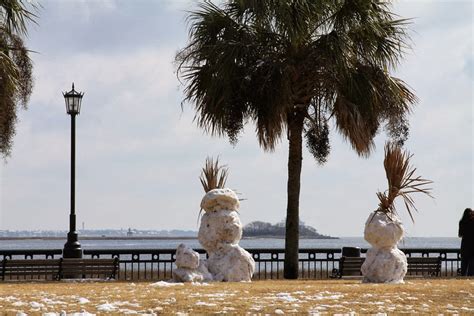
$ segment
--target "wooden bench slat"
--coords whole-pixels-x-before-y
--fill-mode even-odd
[[[78,259],[64,259],[63,262],[66,263],[79,263],[92,264],[111,263],[115,261],[112,259],[92,259],[88,260]]]
[[[420,258],[408,257],[407,260],[407,262],[412,264],[417,263],[430,264],[436,264],[440,261],[439,260],[438,258],[428,258],[424,257]]]
[[[113,271],[112,267],[109,269],[92,269],[80,268],[81,267],[74,269],[63,269],[62,271],[63,273],[67,273],[76,271],[81,272],[89,272],[93,271],[110,272],[108,271],[112,272]]]
[[[58,271],[44,271],[40,272],[36,271],[24,271],[20,273],[11,273],[7,275],[12,276],[21,276],[34,275],[43,276],[48,275],[51,273],[55,274],[54,273]]]
[[[20,265],[25,266],[60,266],[60,261],[58,260],[54,260],[54,262],[40,261],[34,261],[28,262],[30,261],[29,259],[25,259],[26,262],[22,262],[21,260],[10,261],[10,260],[5,261],[4,266],[8,267],[9,266],[16,266]]]

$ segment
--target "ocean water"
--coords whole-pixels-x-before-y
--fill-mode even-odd
[[[113,240],[97,239],[95,240],[80,240],[83,249],[176,249],[179,244],[183,243],[191,247],[196,249],[201,247],[197,239],[178,239],[156,240]],[[399,245],[400,248],[460,248],[460,238],[452,237],[406,237]],[[367,248],[371,246],[361,237],[342,237],[338,239],[300,239],[300,248],[332,248],[355,247]],[[23,249],[62,249],[66,240],[30,239],[25,240],[0,240],[0,250]],[[240,241],[240,245],[245,248],[284,248],[284,239],[270,238],[245,238]]]

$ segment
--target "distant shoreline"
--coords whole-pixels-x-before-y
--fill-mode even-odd
[[[241,239],[285,239],[285,236],[278,235],[276,236],[266,235],[263,235],[259,236],[245,236]],[[339,237],[325,236],[324,237],[320,236],[319,237],[315,236],[300,236],[299,239],[310,239],[319,240],[336,239],[340,239]]]
[[[144,240],[196,240],[199,238],[196,236],[172,236],[174,237],[166,236],[79,236],[79,240]],[[0,237],[0,241],[31,240],[67,240],[66,236],[62,237],[54,236],[32,236],[30,237],[27,236],[23,237]],[[244,237],[241,239],[284,239],[285,236],[266,236],[254,236]],[[300,239],[340,239],[337,237],[328,237],[324,238],[318,237],[300,237]]]
[[[170,240],[181,239],[188,240],[197,239],[197,236],[194,237],[190,236],[179,237],[157,236],[139,236],[135,237],[119,236],[79,236],[79,240]],[[3,240],[66,240],[67,238],[66,236],[62,237],[52,236],[47,236],[43,237],[37,236],[30,237],[0,237],[0,241]]]

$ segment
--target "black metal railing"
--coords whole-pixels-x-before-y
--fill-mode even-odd
[[[175,256],[176,249],[98,249],[96,250],[84,250],[84,256],[92,258],[119,258],[119,267],[118,278],[121,280],[162,280],[171,279],[174,266]],[[204,258],[206,253],[203,249],[199,249],[197,250]]]
[[[119,265],[118,280],[164,280],[171,279],[175,258],[175,249],[87,249],[83,251],[84,258],[119,258]],[[341,248],[321,249],[308,248],[299,250],[299,277],[306,279],[325,279],[331,276],[334,269],[338,269],[341,252]],[[256,262],[254,280],[273,279],[283,278],[284,249],[258,248],[247,249]],[[402,248],[406,255],[412,257],[441,257],[442,266],[440,277],[455,277],[460,267],[460,250],[441,248],[434,249],[416,248]],[[0,250],[0,261],[7,259],[37,259],[60,258],[62,254],[62,249],[44,250],[38,249],[36,250]],[[197,250],[201,254],[202,258],[206,258],[206,253],[202,248]],[[361,249],[362,255],[366,253],[367,249]]]
[[[324,279],[329,277],[333,269],[338,267],[339,255],[341,253],[341,249],[337,248],[325,249],[308,249],[304,248],[299,250],[299,278],[316,279]],[[247,249],[251,254],[255,261],[255,268],[254,279],[278,279],[283,277],[284,255],[284,249]]]

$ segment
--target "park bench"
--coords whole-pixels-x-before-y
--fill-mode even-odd
[[[407,257],[408,268],[407,275],[414,276],[427,276],[425,275],[432,276],[439,276],[441,271],[441,257]]]
[[[2,280],[9,279],[9,280],[18,279],[36,279],[34,278],[40,279],[41,278],[53,280],[58,280],[61,264],[61,259],[28,259],[20,260],[4,259],[1,265],[1,269]]]
[[[68,278],[96,278],[115,279],[118,271],[119,262],[119,258],[104,259],[60,258],[62,259],[4,259],[1,264],[1,272],[2,280],[16,280],[27,279],[32,280],[36,279],[57,280]]]
[[[407,257],[407,276],[439,276],[441,269],[441,257]],[[339,269],[333,269],[332,273],[331,278],[341,278],[347,276],[363,276],[360,270],[365,258],[361,257],[348,257],[342,256],[339,261]]]
[[[332,273],[331,278],[341,278],[344,276],[360,276],[362,275],[360,270],[362,265],[366,258],[362,257],[350,257],[342,256],[339,260],[339,269],[333,269]]]
[[[61,267],[59,275],[59,279],[70,278],[96,278],[115,279],[118,271],[119,262],[119,258],[105,259],[96,259],[68,258],[63,258],[61,262]]]

